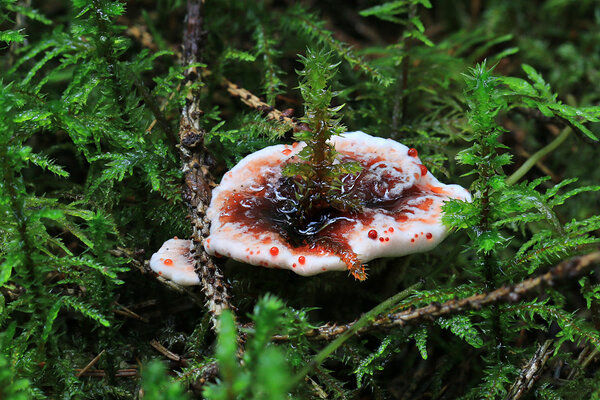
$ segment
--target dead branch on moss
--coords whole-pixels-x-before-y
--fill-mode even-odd
[[[205,132],[200,125],[199,118],[202,114],[199,104],[199,92],[190,89],[181,114],[179,132],[180,146],[180,155],[184,177],[183,197],[188,206],[193,231],[192,236],[195,268],[200,278],[203,292],[206,297],[206,305],[211,315],[213,327],[218,329],[218,318],[224,309],[234,309],[230,302],[229,285],[219,268],[214,261],[204,250],[204,241],[209,232],[210,223],[206,217],[206,210],[210,202],[212,178],[207,165],[210,158],[204,144],[204,136]],[[184,30],[183,53],[183,66],[191,66],[201,60],[201,49],[203,42],[202,2],[198,0],[194,1],[190,0],[187,4],[186,20]],[[190,86],[193,81],[199,78],[197,68],[193,66],[185,69],[186,89]]]
[[[240,98],[243,103],[256,110],[265,113],[265,117],[269,120],[275,121],[285,125],[292,129],[305,129],[304,125],[295,118],[289,116],[287,112],[281,111],[266,103],[247,89],[241,87],[222,76],[220,83],[227,91],[231,96]],[[136,26],[128,29],[126,33],[140,42],[141,45],[155,51],[157,47],[154,43],[151,36],[143,26],[139,27]],[[211,76],[212,72],[207,68],[203,68],[200,76],[205,77]],[[151,131],[157,122],[161,123],[160,118],[156,117],[147,130]],[[182,55],[175,52],[180,56]]]
[[[529,391],[538,378],[545,364],[552,354],[554,350],[554,339],[548,339],[539,347],[532,357],[522,369],[519,376],[510,389],[508,394],[505,398],[505,400],[516,400],[520,398]]]
[[[533,278],[529,278],[513,286],[503,286],[493,291],[474,295],[466,298],[448,301],[444,303],[435,302],[423,307],[406,310],[381,316],[372,321],[369,325],[357,330],[358,335],[374,329],[384,329],[411,324],[419,323],[425,320],[432,320],[437,317],[454,314],[468,310],[477,310],[489,305],[504,302],[516,302],[529,293],[544,286],[551,286],[558,281],[579,276],[583,271],[592,266],[600,263],[600,251],[564,261],[544,274]],[[355,322],[342,325],[328,324],[308,331],[304,334],[310,339],[330,341],[352,328]],[[272,339],[276,341],[285,341],[290,339],[285,335],[278,335]]]

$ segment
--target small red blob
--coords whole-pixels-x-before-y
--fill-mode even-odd
[[[428,170],[426,169],[428,168],[421,164],[420,163],[419,167],[421,171],[421,175],[423,176],[427,174]]]
[[[389,230],[390,233],[394,232],[394,228],[392,227],[390,227]]]
[[[326,271],[326,268],[324,267],[320,268],[323,270],[321,271]]]
[[[378,234],[376,230],[371,230],[368,232],[368,236],[369,238],[374,240],[378,238]]]
[[[384,242],[385,239],[382,237],[379,238],[380,242]]]
[[[298,258],[298,262],[302,265],[304,265],[306,260],[305,261],[305,257],[304,256],[301,256]]]
[[[408,155],[412,157],[417,157],[418,155],[418,151],[414,148],[410,148],[408,151]]]
[[[164,264],[168,265],[172,265],[173,264],[173,260],[171,259],[165,259],[164,262]]]
[[[400,222],[404,222],[408,220],[408,217],[405,215],[401,215],[397,217],[396,216],[396,220]]]
[[[415,234],[415,238],[418,238],[419,235],[417,234]]]
[[[292,267],[295,268],[296,268],[296,263],[293,263]]]
[[[432,238],[432,234],[431,233],[427,233],[426,236],[427,239],[431,240]]]
[[[299,142],[294,142],[292,145],[293,148],[296,148],[298,146]]]
[[[411,243],[412,241],[414,244],[415,240],[416,239],[411,239]]]
[[[390,240],[389,236],[388,238],[387,236],[385,239],[386,242]]]
[[[164,258],[160,258],[160,261],[164,261]]]
[[[163,274],[160,270],[158,273],[158,275],[162,275]]]
[[[279,254],[279,250],[278,247],[272,247],[270,250],[270,254],[273,256],[277,256]]]
[[[292,150],[290,149],[285,149],[281,152],[285,155],[288,155],[292,153]]]

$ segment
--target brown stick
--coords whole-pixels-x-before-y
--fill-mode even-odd
[[[76,377],[80,377],[88,371],[92,366],[96,364],[102,355],[103,353],[104,355],[105,350],[103,350],[95,357],[82,369],[76,374]]]
[[[516,400],[520,398],[529,391],[537,379],[546,362],[550,357],[554,350],[553,344],[555,340],[551,339],[548,339],[539,347],[527,364],[523,367],[519,376],[510,389],[508,394],[505,398],[505,400]]]
[[[493,291],[475,295],[462,299],[448,301],[444,303],[433,303],[417,309],[410,309],[380,317],[364,328],[358,330],[357,335],[373,329],[391,328],[397,326],[404,326],[410,323],[418,323],[424,320],[431,320],[437,317],[453,314],[472,309],[480,309],[485,306],[501,302],[516,302],[524,295],[536,289],[546,285],[551,285],[558,280],[575,277],[591,266],[600,263],[600,251],[564,261],[544,274],[533,278],[529,278],[513,286],[503,286]],[[304,334],[312,340],[332,340],[345,332],[353,326],[354,322],[344,325],[328,324],[308,331]],[[281,341],[290,340],[286,335],[274,336],[274,340]]]
[[[180,155],[184,177],[183,197],[188,206],[193,228],[192,238],[194,247],[194,258],[195,268],[201,280],[202,288],[207,300],[206,304],[210,313],[214,329],[218,329],[218,317],[224,309],[233,309],[228,292],[229,286],[220,270],[214,261],[204,250],[204,241],[209,233],[210,222],[205,215],[211,196],[211,184],[212,180],[207,165],[208,153],[204,145],[204,130],[201,128],[199,118],[202,114],[199,103],[199,93],[191,89],[181,115],[179,131],[180,147]],[[201,60],[202,34],[202,2],[198,0],[188,0],[184,35],[183,52],[183,66],[189,66]],[[192,80],[200,78],[195,66],[186,69],[185,74],[188,85]]]
[[[165,347],[161,344],[155,339],[154,339],[150,341],[150,345],[162,354],[167,358],[173,361],[186,363],[187,361],[182,357],[172,352]]]

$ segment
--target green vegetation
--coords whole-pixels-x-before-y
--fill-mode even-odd
[[[502,1],[431,1],[427,0],[290,2],[224,0],[204,3],[199,70],[211,70],[188,81],[179,60],[186,9],[184,1],[141,2],[62,0],[42,2],[0,0],[0,398],[234,399],[333,398],[479,399],[483,398],[600,399],[600,289],[592,261],[589,269],[570,275],[584,261],[573,257],[598,253],[600,238],[598,145],[600,133],[600,5],[590,0]],[[418,150],[422,161],[441,181],[469,186],[474,202],[447,202],[444,220],[455,231],[432,252],[370,262],[368,279],[362,283],[337,272],[304,279],[286,271],[269,270],[218,259],[225,275],[232,283],[232,302],[238,309],[221,314],[219,333],[214,333],[199,290],[172,292],[141,266],[167,237],[190,235],[177,142],[181,109],[192,92],[200,95],[199,120],[210,155],[208,168],[217,180],[242,157],[269,144],[307,140],[301,163],[290,165],[287,172],[298,189],[299,221],[307,221],[321,202],[342,210],[359,208],[352,198],[341,196],[339,176],[360,171],[355,163],[340,163],[326,139],[347,129],[392,138]],[[280,110],[293,109],[302,125],[295,132],[228,95],[224,78],[246,88]],[[558,264],[568,273],[555,272],[540,285],[532,281]],[[491,293],[489,303],[474,297],[462,307],[452,305],[479,293]]]

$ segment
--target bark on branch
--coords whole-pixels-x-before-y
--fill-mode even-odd
[[[218,317],[224,309],[234,309],[230,302],[229,285],[213,258],[207,254],[204,248],[204,240],[209,235],[210,222],[206,216],[206,210],[210,202],[212,178],[208,166],[210,158],[204,144],[204,138],[205,132],[202,128],[200,122],[201,111],[199,102],[200,94],[194,90],[189,90],[191,82],[201,77],[194,64],[201,61],[201,53],[203,38],[202,2],[198,0],[188,0],[184,36],[182,58],[183,66],[190,66],[185,70],[187,96],[186,103],[181,114],[179,131],[180,149],[180,155],[184,177],[183,197],[187,204],[193,229],[192,238],[194,249],[194,256],[195,268],[201,280],[202,288],[207,300],[206,304],[211,314],[214,329],[218,329]]]

